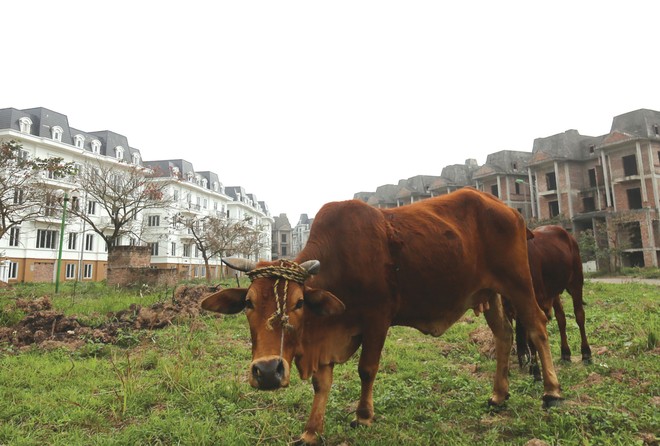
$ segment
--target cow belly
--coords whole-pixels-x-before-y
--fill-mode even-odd
[[[426,317],[417,319],[395,321],[394,325],[400,325],[407,326],[418,329],[422,333],[437,337],[440,336],[458,320],[465,313],[464,309],[459,310],[445,311],[443,314],[433,318]]]

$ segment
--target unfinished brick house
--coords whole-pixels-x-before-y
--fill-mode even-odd
[[[497,152],[488,155],[486,163],[473,173],[472,179],[474,186],[478,189],[495,195],[511,207],[516,209],[528,219],[531,217],[531,195],[527,178],[526,166],[532,155],[528,152],[505,150]]]
[[[532,158],[528,165],[528,172],[535,208],[532,215],[540,220],[557,219],[575,233],[590,229],[600,235],[599,243],[619,252],[623,266],[658,266],[658,213],[660,209],[657,174],[660,163],[660,112],[642,109],[614,117],[610,134],[598,137],[584,136],[573,130],[534,141]]]

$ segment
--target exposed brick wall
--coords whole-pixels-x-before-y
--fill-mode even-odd
[[[144,284],[151,285],[174,285],[178,279],[176,269],[157,269],[150,266],[151,255],[149,246],[119,246],[111,249],[108,254],[107,283],[114,286],[140,286]]]

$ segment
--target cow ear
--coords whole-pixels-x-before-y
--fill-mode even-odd
[[[229,288],[215,293],[204,299],[201,303],[201,307],[206,310],[226,314],[234,314],[242,311],[245,306],[245,299],[247,292],[247,288]]]
[[[304,300],[306,305],[317,314],[323,316],[329,316],[341,314],[345,311],[345,305],[335,296],[330,292],[320,289],[307,289],[304,294]]]

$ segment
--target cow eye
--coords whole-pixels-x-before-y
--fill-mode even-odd
[[[254,306],[251,300],[250,299],[246,299],[245,304],[246,308],[249,309],[254,309]]]
[[[299,309],[303,307],[304,301],[303,299],[299,299],[296,304],[294,308],[295,310]]]

